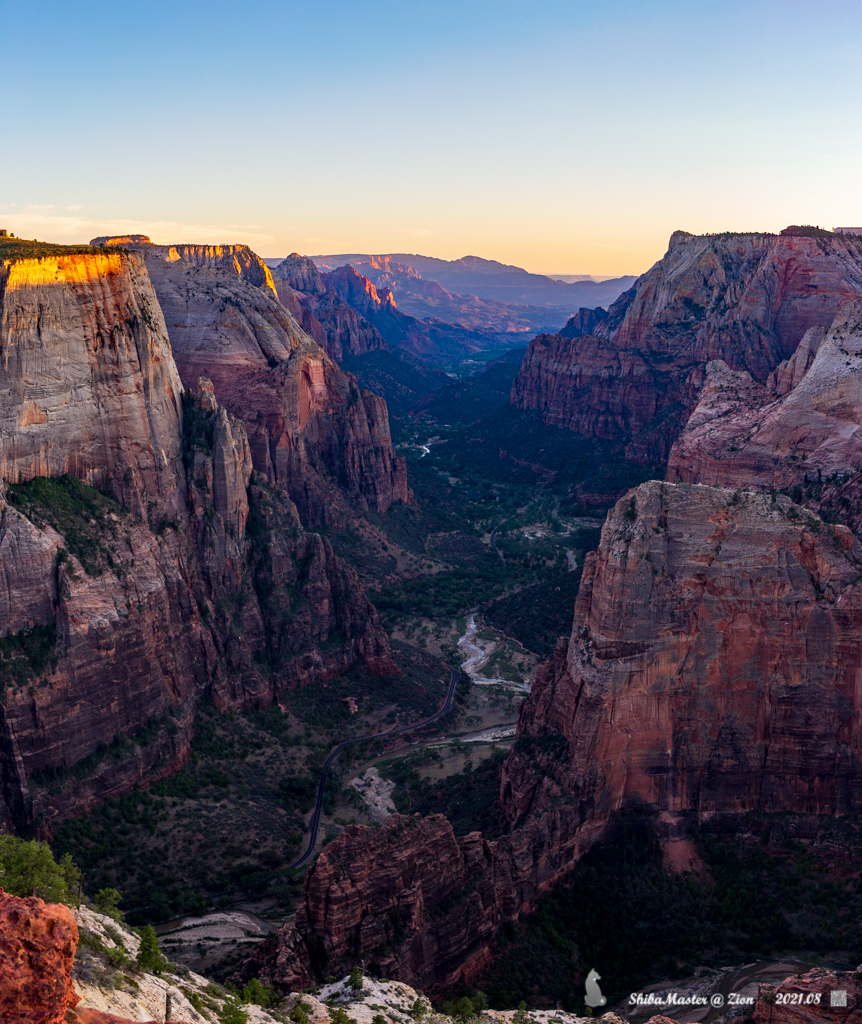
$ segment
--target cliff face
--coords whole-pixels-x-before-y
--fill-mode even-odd
[[[69,473],[97,487],[107,486],[120,502],[142,515],[178,508],[184,501],[178,468],[181,387],[159,306],[140,255],[120,253],[17,261],[0,266],[0,335],[3,357],[0,367],[0,476],[7,481]]]
[[[341,299],[335,291],[329,291],[322,276],[312,260],[293,252],[276,268],[274,274],[278,296],[283,305],[294,315],[305,331],[339,364],[346,356],[358,356],[387,346],[381,335],[357,310]]]
[[[547,422],[591,436],[631,440],[630,456],[641,459],[664,459],[697,399],[707,361],[721,359],[735,370],[745,370],[763,384],[781,361],[789,358],[810,327],[828,327],[844,303],[858,298],[862,288],[862,246],[851,236],[760,235],[692,236],[680,231],[672,237],[667,255],[611,306],[607,317],[594,327],[592,337],[560,340],[560,336],[541,336],[533,342],[512,391],[512,401],[521,407],[540,410]]]
[[[378,829],[350,825],[324,850],[307,876],[304,897],[294,922],[284,927],[273,940],[263,945],[244,967],[245,977],[255,975],[283,989],[306,987],[311,976],[343,971],[363,959],[371,971],[434,992],[446,992],[461,978],[470,983],[490,961],[490,948],[501,926],[531,909],[531,901],[550,884],[561,865],[548,843],[548,835],[570,853],[574,838],[571,823],[552,814],[542,830],[528,828],[496,842],[488,842],[477,832],[456,840],[449,821],[441,815],[405,817],[393,814]]]
[[[285,490],[296,504],[304,524],[313,526],[343,521],[345,500],[359,509],[386,510],[393,501],[410,501],[405,460],[393,453],[385,400],[359,389],[353,376],[340,370],[330,357],[302,330],[284,306],[262,289],[223,271],[150,256],[148,266],[165,315],[174,355],[183,382],[190,387],[201,373],[213,382],[218,401],[246,425],[254,468],[274,484]]]
[[[11,828],[73,812],[173,771],[187,755],[197,702],[206,691],[223,707],[270,702],[283,690],[343,671],[358,659],[373,672],[393,671],[386,635],[354,572],[336,558],[327,540],[302,529],[296,509],[284,492],[252,477],[252,452],[243,422],[217,403],[212,382],[200,380],[182,396],[160,309],[139,255],[71,256],[59,283],[53,258],[45,269],[6,267],[6,282],[53,280],[48,297],[17,300],[20,289],[5,290],[2,343],[7,396],[0,405],[25,410],[23,426],[7,434],[5,472],[11,481],[0,496],[0,636],[5,637],[0,659],[0,822]],[[314,420],[316,398],[312,381],[289,392],[294,418],[306,426]],[[43,306],[42,332],[24,329],[38,302]],[[82,477],[115,489],[116,500],[79,482]],[[373,396],[359,400],[367,424],[377,412]],[[49,387],[28,384],[36,366]],[[118,307],[128,319],[115,327]],[[44,308],[55,310],[56,320],[44,318]],[[264,291],[245,284],[275,307]]]
[[[320,275],[328,294],[335,296],[355,310],[372,325],[389,346],[406,350],[419,357],[444,357],[486,349],[489,345],[489,337],[484,333],[448,323],[433,317],[420,320],[399,310],[392,293],[388,287],[379,290],[369,279],[355,270],[351,265],[340,266],[328,273]]]
[[[780,365],[764,387],[745,373],[731,371],[723,362],[710,363],[700,400],[670,454],[668,480],[696,481],[730,487],[792,489],[810,505],[838,514],[857,531],[862,523],[862,507],[856,497],[862,452],[862,302],[846,303],[828,333],[819,328],[810,330],[791,359]]]
[[[211,267],[238,276],[276,296],[275,285],[269,268],[252,249],[245,245],[214,245],[192,244],[162,245],[154,244],[147,235],[127,235],[123,236],[101,236],[90,241],[92,246],[113,247],[136,250],[152,256],[159,256],[171,263],[180,260],[198,267]]]
[[[565,663],[546,673],[523,706],[518,731],[540,755],[537,760],[516,749],[505,766],[502,794],[506,813],[513,823],[537,819],[560,793],[572,795],[593,822],[601,821],[626,800],[637,797],[671,814],[733,812],[749,810],[842,813],[855,810],[862,799],[858,728],[862,705],[856,682],[862,651],[862,593],[858,581],[862,549],[847,527],[830,526],[786,499],[700,486],[650,482],[621,499],[606,522],[598,552],[588,556]],[[542,743],[558,746],[554,757],[541,753]]]

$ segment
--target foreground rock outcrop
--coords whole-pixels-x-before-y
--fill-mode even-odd
[[[542,335],[533,341],[512,390],[512,402],[522,408],[539,410],[546,422],[593,437],[628,441],[630,458],[663,462],[695,404],[709,360],[722,360],[733,370],[746,372],[763,384],[781,362],[790,358],[809,328],[828,328],[843,305],[862,295],[862,245],[856,237],[790,228],[778,235],[750,234],[695,236],[679,231],[672,236],[667,254],[613,305],[588,336]]]
[[[72,913],[63,905],[47,905],[39,897],[21,898],[8,895],[0,888],[0,1019],[8,1024],[65,1024],[66,1012],[77,1004],[79,1000],[71,980],[71,971],[78,940],[78,929]]]
[[[790,977],[775,988],[761,986],[755,1008],[754,1019],[755,1024],[819,1024],[824,1021],[833,1024],[858,1024],[862,1019],[862,987],[858,971],[854,973],[815,968],[802,974]]]

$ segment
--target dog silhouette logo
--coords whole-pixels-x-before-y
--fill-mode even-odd
[[[592,969],[587,976],[585,984],[586,991],[585,1002],[587,1006],[594,1008],[605,1005],[607,1001],[606,997],[602,993],[598,982],[601,977],[595,969]]]

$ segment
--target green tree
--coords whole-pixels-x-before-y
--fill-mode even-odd
[[[50,903],[59,902],[72,906],[78,906],[80,902],[80,871],[67,854],[58,865],[48,844],[32,840],[26,841],[10,835],[0,835],[0,886],[9,894],[22,897],[37,896]]]
[[[165,966],[165,961],[160,952],[157,937],[154,929],[150,924],[140,930],[141,943],[137,957],[137,965],[141,970],[156,974],[161,973]]]
[[[253,978],[242,988],[241,998],[241,1002],[257,1005],[262,1008],[266,1008],[275,1004],[278,1000],[275,990],[271,987],[263,985],[258,978]]]
[[[247,1024],[248,1020],[248,1014],[233,998],[225,1002],[219,1014],[219,1020],[220,1024]]]
[[[362,991],[364,986],[362,967],[355,966],[349,975],[348,982],[351,988],[358,992]]]
[[[426,1012],[426,1006],[421,998],[417,998],[414,1002],[411,1008],[411,1015],[417,1020],[421,1020],[424,1016]]]
[[[329,1010],[331,1024],[357,1024],[347,1013],[346,1010],[340,1007],[332,1007]]]
[[[119,923],[123,923],[123,914],[118,905],[122,897],[119,891],[113,888],[105,888],[98,891],[93,898],[92,902],[95,910],[108,916]]]
[[[296,1024],[308,1024],[309,1019],[301,1004],[295,1007],[289,1014],[291,1020]]]
[[[379,1014],[375,1014],[372,1019],[372,1024],[387,1024],[386,1019],[383,1015]]]

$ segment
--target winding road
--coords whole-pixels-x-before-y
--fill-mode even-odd
[[[433,723],[450,711],[452,707],[459,674],[458,670],[450,668],[450,683],[445,702],[439,711],[422,721],[406,726],[367,736],[353,738],[342,742],[333,748],[325,760],[320,777],[314,809],[309,824],[309,839],[305,851],[299,859],[289,866],[291,870],[301,867],[313,856],[317,842],[326,780],[330,766],[341,751],[352,745],[376,739],[380,739],[407,733]]]

